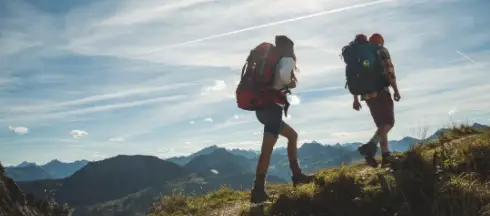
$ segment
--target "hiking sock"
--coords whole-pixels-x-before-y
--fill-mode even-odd
[[[299,166],[299,164],[297,160],[290,160],[289,163],[291,171],[293,176],[299,175],[303,172],[302,171]]]
[[[379,133],[375,133],[373,137],[369,140],[369,143],[375,144],[379,143],[381,139],[379,135],[377,134]]]

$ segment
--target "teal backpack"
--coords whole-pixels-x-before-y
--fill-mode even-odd
[[[346,75],[346,87],[352,95],[360,95],[380,91],[389,84],[388,80],[386,76],[380,59],[377,58],[377,53],[380,48],[380,46],[368,43],[358,43],[352,42],[348,45],[343,47],[342,52],[342,56],[346,66],[345,77]]]

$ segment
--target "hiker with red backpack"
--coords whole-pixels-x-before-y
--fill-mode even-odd
[[[377,130],[372,138],[365,144],[358,148],[360,154],[364,156],[367,164],[373,167],[377,167],[378,163],[375,157],[378,142],[380,143],[382,158],[382,167],[391,164],[397,160],[391,153],[388,146],[388,139],[387,135],[394,125],[394,105],[389,88],[390,85],[394,91],[394,100],[398,102],[401,97],[397,85],[393,66],[389,52],[384,46],[384,39],[380,34],[374,33],[367,42],[367,37],[361,34],[357,35],[354,41],[343,48],[342,53],[343,58],[346,65],[346,71],[347,87],[354,98],[353,109],[358,111],[362,108],[359,98],[360,95],[362,101],[366,101],[372,117],[377,127]]]
[[[251,51],[242,70],[242,75],[236,91],[236,98],[238,107],[245,110],[254,111],[259,122],[264,125],[261,152],[258,160],[255,179],[253,188],[251,192],[251,203],[260,203],[265,201],[270,197],[265,190],[265,182],[268,169],[273,148],[277,141],[279,134],[288,139],[287,149],[290,167],[292,174],[293,187],[299,184],[308,183],[313,180],[313,176],[303,174],[299,166],[297,155],[297,143],[298,135],[296,131],[282,119],[283,111],[286,117],[289,106],[287,96],[294,87],[295,89],[297,81],[293,71],[296,69],[296,57],[294,51],[294,42],[286,36],[282,35],[275,36],[275,45],[265,42],[260,44]]]

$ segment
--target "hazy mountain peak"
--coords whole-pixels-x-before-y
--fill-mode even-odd
[[[34,166],[38,165],[36,164],[37,163],[24,161],[23,162],[22,161],[19,165],[15,166],[20,168],[21,167]]]

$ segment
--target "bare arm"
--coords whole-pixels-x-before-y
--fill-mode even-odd
[[[391,86],[394,90],[395,92],[399,92],[396,80],[396,77],[393,64],[392,63],[391,57],[389,51],[385,48],[381,48],[383,49],[380,49],[379,53],[382,60],[383,66],[386,73]]]
[[[353,95],[354,102],[355,101],[359,101],[359,99],[358,95]]]

